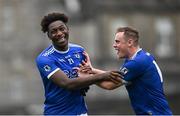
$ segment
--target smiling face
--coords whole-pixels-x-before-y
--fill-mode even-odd
[[[136,31],[136,30],[129,27],[121,27],[117,29],[114,42],[113,46],[116,51],[117,51],[117,55],[119,59],[124,58],[128,58],[128,59],[132,58],[135,53],[136,53],[139,48],[140,47],[138,43],[139,35],[138,31]]]
[[[120,32],[116,33],[114,42],[113,46],[116,51],[117,51],[117,55],[119,59],[122,58],[127,58],[128,56],[128,48],[129,44],[128,46],[128,41],[126,40],[124,36],[124,32]]]
[[[56,49],[61,50],[59,51],[64,51],[68,49],[68,45],[69,31],[67,26],[62,21],[58,20],[56,21],[55,21],[50,24],[49,23],[48,30],[48,36],[52,42],[52,43]]]

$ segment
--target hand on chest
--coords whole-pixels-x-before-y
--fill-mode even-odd
[[[77,70],[74,69],[74,67],[79,67],[79,64],[82,62],[83,58],[81,54],[79,53],[72,53],[74,54],[70,54],[58,57],[56,61],[57,61],[57,64],[60,69],[70,78],[74,78],[78,76],[77,74]]]

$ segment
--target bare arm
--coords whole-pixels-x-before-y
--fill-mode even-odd
[[[96,83],[96,85],[104,89],[108,90],[112,90],[117,88],[123,85],[123,81],[121,78],[121,82],[117,83],[116,83],[112,81],[101,81]],[[93,68],[92,71],[94,74],[99,74],[107,72],[99,69],[97,69]]]
[[[80,66],[82,71],[85,72],[92,74],[99,74],[107,72],[99,69],[93,68],[91,63],[89,55],[86,53],[84,53],[84,54],[86,58],[86,62],[83,62],[82,66],[81,64]],[[96,85],[104,89],[111,90],[115,89],[123,85],[123,81],[120,77],[121,81],[118,83],[114,81],[108,80],[110,81],[105,81],[105,80],[97,82]]]
[[[89,75],[85,76],[81,76],[77,78],[73,78],[71,79],[66,76],[60,69],[59,71],[55,72],[50,78],[54,83],[63,88],[71,90],[83,88],[96,83],[104,80],[110,80],[111,77],[112,79],[112,75],[113,76],[115,75],[110,72],[107,72],[99,74],[91,75],[93,76]],[[119,73],[115,73],[116,75]]]

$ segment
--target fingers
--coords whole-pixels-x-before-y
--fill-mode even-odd
[[[85,57],[85,62],[86,64],[91,66],[92,67],[89,55],[84,51],[83,54]]]
[[[117,84],[122,82],[122,79],[117,77],[118,76],[111,75],[110,78],[111,81]]]
[[[79,67],[82,68],[83,66],[83,64],[79,64]]]
[[[122,82],[120,81],[114,80],[113,78],[110,78],[110,82],[111,81],[116,84],[118,84]]]
[[[92,72],[92,68],[88,65],[84,65],[84,62],[81,63],[83,64],[79,64],[79,70],[78,71],[85,73],[91,73]]]
[[[91,71],[91,68],[89,67],[85,67],[81,68],[82,73],[83,72],[86,72],[87,73]]]
[[[123,75],[118,71],[111,71],[111,74],[120,78],[123,78]]]
[[[83,66],[88,64],[83,60],[82,63]]]
[[[79,64],[79,66],[80,68],[89,66],[90,68],[90,65],[88,64],[83,60],[81,64]]]
[[[109,79],[110,77],[110,80],[116,84],[122,83],[123,80],[121,79],[123,78],[121,74],[120,75],[118,71],[111,71],[110,74]]]
[[[83,54],[85,57],[86,62],[89,61],[90,61],[89,55],[84,51]]]

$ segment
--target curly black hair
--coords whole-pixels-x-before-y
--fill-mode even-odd
[[[49,15],[44,16],[41,22],[41,25],[42,29],[41,29],[45,34],[48,30],[48,28],[49,24],[55,21],[59,20],[65,23],[65,25],[68,21],[68,18],[65,14],[61,13],[54,12],[52,13],[47,14]]]

